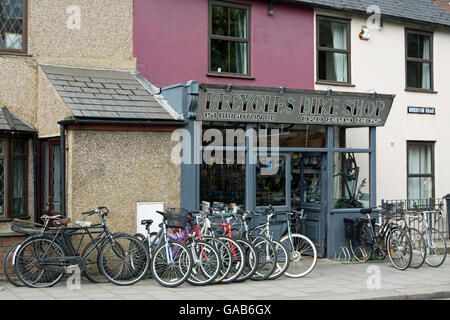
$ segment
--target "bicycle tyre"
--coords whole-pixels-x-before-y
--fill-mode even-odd
[[[359,232],[358,239],[360,240],[349,240],[349,245],[353,256],[357,261],[362,262],[367,262],[373,255],[373,240],[371,234],[367,225],[364,223]]]
[[[258,281],[264,280],[268,278],[275,270],[277,261],[276,256],[276,252],[275,247],[271,240],[261,235],[249,235],[251,241],[254,245],[258,253],[258,265],[254,274],[252,275],[251,280]]]
[[[13,258],[14,259],[16,252],[17,247],[23,242],[18,242],[10,247],[5,256],[3,263],[3,268],[4,274],[9,282],[15,286],[18,287],[23,287],[24,283],[19,279],[15,271],[14,262]]]
[[[36,265],[36,261],[39,257],[39,252],[43,252],[47,251],[48,257],[57,258],[64,258],[66,255],[64,248],[60,241],[48,236],[42,235],[31,237],[22,242],[16,254],[15,261],[14,260],[16,276],[27,286],[33,288],[44,288],[53,286],[60,281],[64,274],[64,272],[46,270]],[[27,254],[31,255],[31,259],[27,259]],[[50,247],[45,247],[46,245]]]
[[[166,243],[161,243],[155,251],[151,264],[151,270],[153,278],[161,285],[165,287],[178,287],[184,283],[190,275],[193,265],[193,259],[191,254],[186,245],[177,241],[170,240]],[[171,258],[176,260],[172,262],[167,262],[167,256],[168,252],[165,250],[170,250],[171,253],[176,250],[175,256]],[[168,267],[169,271],[162,270],[164,267]],[[175,269],[179,267],[181,271]],[[168,280],[165,280],[167,276]]]
[[[100,271],[108,281],[114,284],[124,286],[134,284],[141,280],[148,270],[149,264],[149,253],[146,247],[139,239],[129,235],[120,234],[112,237],[114,238],[110,241],[105,241],[100,250],[97,263]],[[118,270],[113,267],[118,266]]]
[[[196,240],[191,243],[187,245],[191,250],[191,254],[195,253],[195,258],[193,255],[193,267],[189,277],[187,278],[186,282],[192,285],[197,286],[202,286],[207,285],[211,283],[216,279],[219,274],[221,266],[221,261],[219,252],[209,243],[205,241],[200,240]]]
[[[410,238],[412,247],[412,258],[411,262],[410,267],[416,269],[422,266],[425,261],[427,252],[426,247],[425,239],[423,233],[422,233],[418,230],[414,228],[408,228],[408,234]]]
[[[426,239],[427,247],[427,255],[425,259],[425,262],[431,267],[438,267],[443,264],[446,258],[447,253],[447,249],[446,242],[445,238],[441,232],[434,228],[429,228],[431,232],[432,235],[437,234],[440,239],[438,240],[443,243],[442,244],[443,248],[437,248],[434,246],[430,246],[429,243],[429,239]]]
[[[212,244],[218,251],[220,255],[221,261],[221,265],[218,276],[217,277],[214,281],[213,283],[217,283],[224,279],[226,277],[232,266],[232,253],[230,249],[227,244],[223,241],[222,241],[217,238],[206,236],[208,237],[203,237],[202,240],[207,241],[207,242]]]
[[[227,236],[218,236],[217,238],[221,241],[225,242],[230,250],[232,259],[230,269],[220,282],[221,283],[230,283],[235,281],[242,273],[244,269],[246,262],[246,258],[244,249],[241,244],[237,242],[235,238],[231,238]]]
[[[387,249],[390,260],[394,267],[400,270],[406,270],[409,266],[411,262],[412,258],[412,245],[407,232],[400,228],[393,228],[389,233],[387,240]],[[404,264],[399,262],[404,261]]]
[[[259,257],[259,253],[256,248],[251,242],[244,238],[238,237],[233,238],[243,247],[245,255],[246,262],[243,270],[241,274],[234,282],[242,282],[247,280],[251,278],[255,273],[258,267]]]
[[[317,262],[317,251],[315,246],[313,242],[307,237],[301,234],[295,233],[291,235],[292,243],[288,234],[281,238],[280,242],[285,245],[290,255],[290,262],[288,270],[284,274],[288,277],[295,278],[299,278],[307,275],[314,269]],[[310,265],[303,272],[302,264]],[[300,271],[296,271],[296,269],[300,269]]]
[[[274,244],[277,255],[276,256],[277,261],[275,270],[274,271],[267,279],[269,280],[273,280],[278,278],[284,274],[288,268],[290,263],[289,254],[286,248],[281,242],[276,240],[271,240]]]

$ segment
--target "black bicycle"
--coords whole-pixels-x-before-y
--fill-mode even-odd
[[[380,225],[376,225],[376,220],[371,218],[370,215],[376,208],[364,208],[359,211],[364,217],[357,219],[344,218],[346,238],[350,240],[350,247],[354,257],[357,261],[365,262],[372,258],[382,260],[388,255],[390,260],[394,267],[400,270],[404,270],[408,268],[412,259],[412,248],[411,241],[407,233],[399,226],[395,223],[393,218],[386,209],[380,212],[384,222]]]
[[[103,218],[110,212],[106,207],[100,207],[95,210],[82,213],[89,216],[96,214],[100,217],[102,231],[98,237],[92,240],[91,245],[86,246],[80,255],[80,245],[74,246],[71,239],[75,235],[89,234],[92,229],[99,229],[98,225],[82,227],[68,227],[69,218],[53,220],[55,227],[52,231],[46,231],[42,234],[29,237],[19,245],[14,261],[15,270],[18,277],[26,286],[37,288],[49,287],[55,285],[67,273],[72,273],[72,267],[77,266],[80,272],[85,272],[90,261],[89,256],[93,251],[96,258],[99,271],[108,281],[118,285],[129,285],[137,282],[143,277],[148,267],[149,259],[145,246],[136,238],[127,234],[112,234]]]

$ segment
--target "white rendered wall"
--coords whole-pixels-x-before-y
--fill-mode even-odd
[[[382,31],[370,30],[372,36],[368,42],[358,39],[361,26],[366,25],[366,18],[352,15],[344,15],[339,13],[317,10],[315,14],[351,18],[351,76],[353,87],[315,84],[315,90],[325,90],[363,92],[374,92],[396,95],[393,105],[385,126],[377,129],[377,204],[383,199],[405,199],[407,195],[407,166],[406,144],[407,140],[435,141],[435,197],[441,197],[450,192],[450,29],[428,29],[415,25],[407,25],[389,21],[383,21],[383,27]],[[433,50],[434,90],[438,93],[418,93],[405,91],[405,27],[433,31]],[[436,109],[436,115],[416,115],[407,113],[407,106],[432,107]]]

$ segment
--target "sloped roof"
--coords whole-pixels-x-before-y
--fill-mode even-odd
[[[450,13],[430,0],[285,0],[284,2],[337,10],[342,11],[347,11],[359,13],[367,15],[366,11],[369,6],[376,5],[381,9],[381,15],[390,18],[435,25],[450,27]]]
[[[75,118],[94,118],[124,120],[181,120],[182,116],[176,113],[158,93],[158,89],[153,86],[137,71],[124,71],[92,69],[47,65],[40,65],[47,77],[70,110]]]
[[[0,130],[9,131],[15,131],[28,132],[32,133],[37,131],[31,127],[21,120],[10,113],[7,107],[3,107],[0,112]]]

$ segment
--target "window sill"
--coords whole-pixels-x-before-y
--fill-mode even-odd
[[[14,52],[0,51],[0,56],[4,55],[9,56],[16,56],[29,57],[33,57],[33,55],[27,53],[21,52]]]
[[[255,78],[251,76],[245,75],[234,74],[228,73],[221,73],[209,72],[208,71],[207,76],[212,77],[216,77],[231,78],[246,79],[250,80],[254,80]]]
[[[432,90],[428,89],[412,88],[405,88],[405,91],[410,92],[425,93],[436,94],[439,92]]]
[[[31,216],[27,215],[28,216],[20,216],[12,218],[6,217],[0,217],[0,222],[10,222],[15,219],[21,219],[26,220],[31,219]]]
[[[338,82],[328,81],[318,80],[314,83],[321,85],[341,86],[348,87],[355,87],[355,85],[350,83],[346,83]]]

